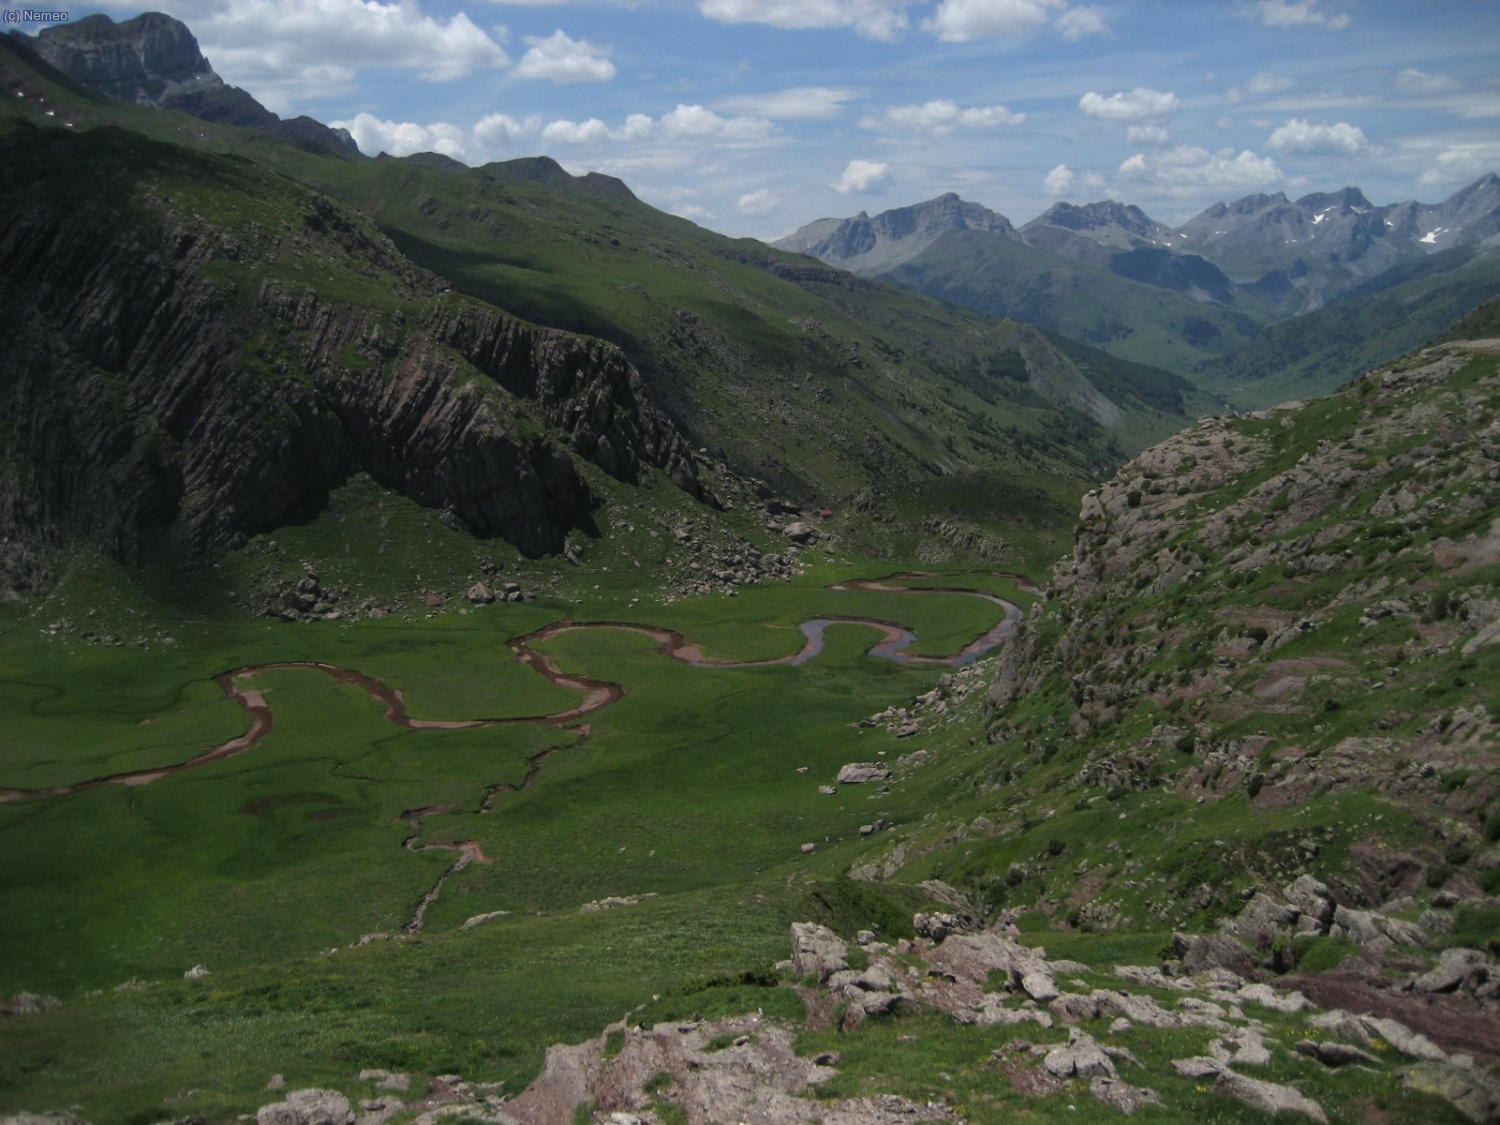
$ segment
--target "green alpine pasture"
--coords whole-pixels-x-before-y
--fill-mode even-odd
[[[917,747],[858,721],[932,688],[945,665],[901,665],[866,655],[881,631],[845,621],[828,627],[824,651],[803,665],[692,666],[666,656],[652,637],[592,621],[670,628],[718,662],[773,661],[801,650],[800,622],[815,617],[871,618],[915,630],[919,652],[949,656],[1000,620],[1001,607],[967,594],[829,589],[834,580],[867,577],[822,564],[792,583],[688,600],[602,589],[594,595],[307,625],[251,620],[234,611],[170,620],[168,575],[81,562],[48,605],[8,617],[0,634],[0,790],[37,790],[174,765],[246,732],[250,717],[216,680],[230,671],[269,705],[273,729],[252,749],[152,781],[0,803],[0,996],[26,991],[61,998],[61,1009],[0,1023],[0,1111],[80,1103],[94,1122],[145,1120],[172,1105],[215,1115],[251,1110],[272,1072],[296,1084],[338,1084],[364,1066],[454,1073],[520,1088],[539,1068],[545,1043],[587,1037],[655,995],[693,1012],[749,998],[762,1007],[771,963],[785,955],[787,922],[804,916],[895,933],[924,900],[918,891],[855,888],[841,874],[871,843],[860,825],[919,822],[936,783],[822,793],[846,761],[895,759]],[[508,643],[564,619],[584,626],[535,643],[566,673],[624,686],[613,706],[560,725],[515,720],[569,709],[583,697],[519,663]],[[382,701],[314,665],[351,669],[400,691],[409,715],[425,721],[501,720],[471,729],[408,729],[388,721]],[[911,582],[989,590],[1027,602],[1011,578],[985,573],[931,574]],[[419,904],[457,861],[464,842],[480,857],[449,876],[410,934]],[[579,909],[612,896],[636,901],[594,914]],[[337,520],[323,520],[305,534],[326,539]],[[466,918],[506,912],[465,932]],[[183,980],[200,963],[210,976]]]

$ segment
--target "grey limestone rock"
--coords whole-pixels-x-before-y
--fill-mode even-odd
[[[1261,971],[1258,960],[1242,942],[1228,934],[1204,935],[1177,934],[1173,935],[1174,948],[1185,972],[1193,975],[1215,969],[1224,969],[1243,977],[1254,977]]]
[[[1414,979],[1413,986],[1418,991],[1432,993],[1452,992],[1468,985],[1483,983],[1489,976],[1488,959],[1484,953],[1478,950],[1461,948],[1451,948],[1441,952],[1438,966]]]
[[[888,780],[891,775],[891,769],[883,763],[873,762],[849,763],[841,768],[836,779],[838,783],[849,785]]]
[[[1398,1051],[1420,1061],[1446,1063],[1449,1057],[1447,1053],[1425,1036],[1392,1019],[1364,1016],[1359,1018],[1369,1032],[1383,1039]]]
[[[1256,893],[1232,922],[1233,929],[1246,939],[1262,949],[1269,947],[1276,938],[1289,929],[1295,922],[1298,911],[1278,903],[1263,893]]]
[[[257,1125],[354,1125],[355,1113],[347,1097],[336,1091],[314,1088],[290,1091],[284,1101],[260,1107],[256,1116]]]
[[[800,976],[815,976],[820,982],[825,981],[833,974],[848,968],[848,946],[827,928],[814,923],[792,923],[790,934],[793,970]]]
[[[1296,1051],[1332,1068],[1355,1064],[1379,1067],[1381,1062],[1372,1054],[1350,1044],[1333,1041],[1300,1040],[1295,1045]]]
[[[1043,1060],[1043,1067],[1055,1077],[1062,1079],[1077,1077],[1117,1077],[1113,1062],[1093,1037],[1075,1027],[1070,1030],[1068,1042],[1050,1051]]]
[[[1328,1118],[1321,1105],[1293,1087],[1248,1077],[1226,1068],[1219,1073],[1214,1084],[1214,1089],[1230,1096],[1254,1108],[1273,1115],[1284,1113],[1299,1113],[1326,1125]]]
[[[1444,1098],[1469,1120],[1475,1122],[1493,1122],[1500,1118],[1500,1092],[1492,1079],[1476,1071],[1430,1061],[1415,1064],[1402,1069],[1400,1075],[1403,1085]]]
[[[1148,1088],[1134,1086],[1116,1077],[1098,1076],[1092,1079],[1089,1087],[1091,1095],[1101,1102],[1127,1115],[1131,1115],[1143,1106],[1149,1105],[1158,1106],[1162,1104],[1160,1096],[1154,1091]]]

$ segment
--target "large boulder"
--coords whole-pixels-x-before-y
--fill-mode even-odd
[[[354,1125],[355,1115],[348,1097],[336,1091],[314,1088],[291,1091],[284,1101],[260,1107],[256,1116],[257,1125]]]
[[[1318,1103],[1290,1086],[1247,1077],[1226,1068],[1215,1079],[1214,1090],[1231,1096],[1253,1108],[1274,1116],[1283,1113],[1301,1114],[1326,1125],[1328,1121],[1326,1113]]]
[[[1298,915],[1298,911],[1275,901],[1263,893],[1257,893],[1250,900],[1231,924],[1232,929],[1248,941],[1262,949],[1268,949],[1277,938],[1289,933]]]
[[[1116,1077],[1115,1065],[1095,1039],[1075,1026],[1070,1030],[1068,1042],[1048,1053],[1043,1061],[1044,1068],[1051,1074],[1059,1079],[1095,1077]]]
[[[848,945],[825,927],[814,923],[792,923],[790,931],[793,970],[800,977],[814,976],[821,984],[833,974],[848,968]]]
[[[1226,934],[1204,935],[1173,934],[1174,949],[1184,972],[1192,975],[1217,969],[1229,971],[1242,977],[1254,977],[1260,974],[1259,960],[1242,942]]]
[[[1488,959],[1484,953],[1478,950],[1461,948],[1449,948],[1441,953],[1438,965],[1433,969],[1417,977],[1412,984],[1415,989],[1422,992],[1435,993],[1453,992],[1465,986],[1483,983],[1489,976]]]
[[[1283,890],[1288,903],[1299,911],[1303,917],[1312,919],[1322,932],[1326,932],[1333,919],[1335,904],[1333,893],[1328,886],[1310,875],[1304,873]]]
[[[891,776],[891,769],[883,763],[875,762],[862,762],[860,763],[848,763],[841,768],[836,779],[840,784],[852,785],[885,780]]]

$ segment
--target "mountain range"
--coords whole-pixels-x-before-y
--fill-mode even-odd
[[[1108,201],[1079,205],[1060,203],[1018,228],[1003,216],[951,195],[884,213],[811,223],[774,245],[992,315],[1017,316],[1126,357],[1185,374],[1251,405],[1267,400],[1257,380],[1312,356],[1288,352],[1287,334],[1273,335],[1266,330],[1308,314],[1337,307],[1322,323],[1364,316],[1361,306],[1380,293],[1402,300],[1412,316],[1397,319],[1431,332],[1500,289],[1500,178],[1491,173],[1439,204],[1402,203],[1376,207],[1354,188],[1289,200],[1283,193],[1255,195],[1212,207],[1176,228],[1157,222],[1133,205]],[[1376,329],[1374,348],[1360,350],[1358,363],[1380,362],[1418,342],[1400,333],[1389,339]],[[1304,392],[1330,389],[1357,372],[1342,363],[1323,364],[1325,382]]]
[[[1066,524],[1066,494],[1143,442],[1175,430],[1206,401],[1185,381],[1013,323],[998,323],[745,240],[729,240],[645,206],[617,178],[570,175],[546,157],[469,168],[436,156],[364,158],[340,143],[309,144],[306,130],[218,120],[226,92],[180,23],[146,16],[119,25],[87,20],[43,38],[51,63],[16,36],[0,42],[0,83],[7,91],[0,272],[15,309],[3,330],[13,438],[5,485],[10,583],[31,590],[70,546],[94,542],[115,558],[137,560],[157,548],[208,554],[321,508],[345,480],[362,472],[479,534],[505,539],[527,555],[559,552],[570,533],[591,535],[606,488],[590,474],[636,484],[661,472],[712,508],[729,500],[715,463],[803,503],[845,501],[867,490],[896,513],[912,489],[939,479],[964,500],[953,515],[984,521],[1011,496],[1010,519],[1036,507],[1054,534]],[[914,536],[916,524],[901,518],[870,533]],[[115,168],[107,191],[93,170]]]

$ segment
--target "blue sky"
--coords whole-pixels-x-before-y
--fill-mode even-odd
[[[774,238],[816,218],[884,210],[954,191],[1023,223],[1059,200],[1119,199],[1175,225],[1213,203],[1263,191],[1298,195],[1356,184],[1376,203],[1442,199],[1500,163],[1500,0],[1423,4],[1377,0],[1230,0],[1213,4],[1052,0],[302,0],[159,0],[153,7],[186,21],[218,73],[284,115],[305,114],[350,128],[366,153],[439,150],[473,165],[545,152],[574,173],[596,170],[619,176],[644,200],[724,233]],[[138,2],[98,0],[80,6],[52,5],[78,18],[100,10],[120,20],[144,10]]]

